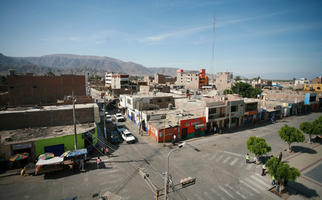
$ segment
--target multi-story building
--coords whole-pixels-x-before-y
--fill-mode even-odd
[[[88,84],[86,83],[87,77],[87,72],[86,75],[71,75],[49,76],[37,76],[32,74],[20,75],[16,75],[12,70],[8,78],[8,86],[9,106],[36,105],[45,105],[56,104],[58,100],[63,100],[67,96],[85,96],[88,94],[87,91]]]
[[[216,82],[215,80],[216,89],[219,91],[224,91],[226,89],[230,89],[232,85],[233,79],[233,73],[231,72],[220,72],[216,74]]]
[[[197,90],[202,88],[202,86],[204,86],[208,85],[208,76],[207,78],[205,69],[201,69],[200,71],[186,71],[185,73],[183,69],[179,69],[178,71],[177,69],[177,76],[176,85],[184,86],[186,89]]]
[[[117,89],[128,88],[130,87],[130,83],[129,76],[128,74],[122,74],[110,73],[106,73],[105,76],[105,84],[107,87],[111,87],[111,89]]]
[[[309,84],[311,82],[305,78],[301,78],[296,80],[295,80],[294,84],[296,85],[303,84],[301,85],[305,84]]]

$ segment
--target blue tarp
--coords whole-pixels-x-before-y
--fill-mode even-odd
[[[84,149],[80,149],[68,151],[61,155],[61,156],[68,157],[73,157],[83,155],[88,153],[86,148],[82,148]]]

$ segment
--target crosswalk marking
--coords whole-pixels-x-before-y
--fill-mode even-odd
[[[220,155],[216,160],[216,162],[219,162],[224,156],[225,155]]]
[[[234,196],[231,194],[221,186],[219,186],[219,189],[225,193],[229,196],[234,199]]]
[[[218,194],[218,191],[213,188],[211,188],[211,190],[214,194]],[[220,199],[223,200],[227,200],[222,196],[220,196]]]
[[[221,152],[235,156],[242,157],[243,157],[243,155],[231,152],[226,151],[222,151],[218,150]]]
[[[230,190],[234,192],[238,195],[244,199],[246,199],[246,197],[238,191],[228,184],[224,185],[230,189]]]
[[[256,190],[251,186],[242,180],[240,180],[240,183],[244,184],[246,186],[258,194],[260,194],[260,192]]]
[[[252,179],[248,178],[246,178],[245,181],[246,181],[250,184],[254,186],[260,190],[265,190],[266,188],[258,184],[254,183],[254,181]]]
[[[227,157],[223,162],[224,164],[232,157]]]
[[[252,168],[252,164],[248,164],[246,168],[248,169],[246,170],[250,170]]]
[[[255,176],[257,175],[252,175],[251,178],[252,178],[257,181],[257,182],[262,184],[263,186],[268,187],[268,184],[266,183],[258,177]]]
[[[230,164],[230,166],[232,166],[240,159],[238,158],[234,158],[234,159]]]

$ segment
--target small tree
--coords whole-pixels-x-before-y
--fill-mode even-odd
[[[300,125],[300,130],[309,135],[309,143],[311,143],[311,136],[313,128],[313,124],[309,122],[302,122]]]
[[[233,94],[233,91],[230,89],[225,89],[223,92],[224,95],[229,94]]]
[[[281,139],[287,143],[289,147],[288,148],[290,152],[291,150],[291,144],[295,142],[304,142],[305,138],[302,132],[298,129],[294,127],[291,127],[287,125],[284,125],[278,132]]]
[[[287,164],[282,162],[279,162],[278,158],[274,157],[273,157],[266,162],[266,165],[265,165],[268,170],[268,172],[270,175],[275,177],[275,180],[277,180],[280,186],[281,184],[285,186],[286,186],[288,181],[295,181],[298,176],[299,178],[300,174],[300,173],[298,169],[291,167]]]
[[[266,168],[267,168],[268,172],[270,175],[275,177],[278,166],[280,162],[278,158],[277,157],[273,157],[269,159],[265,164]]]
[[[253,136],[252,136],[250,137],[249,137],[246,143],[246,145],[247,149],[257,157],[257,160],[259,160],[259,157],[262,155],[267,153],[271,151],[271,147],[267,144],[264,138],[257,137]]]

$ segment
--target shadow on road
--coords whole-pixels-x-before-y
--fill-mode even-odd
[[[316,154],[317,152],[315,150],[307,147],[299,146],[292,146],[292,151],[295,153],[301,153]]]
[[[313,189],[309,188],[306,186],[300,183],[296,182],[289,182],[288,187],[289,189],[287,191],[289,195],[294,195],[299,194],[307,198],[310,198],[319,197],[319,194]]]
[[[78,169],[74,171],[71,169],[66,169],[61,171],[57,171],[44,174],[44,179],[57,179],[66,177],[82,173],[85,173],[92,170],[96,170],[97,168],[97,167],[96,163],[92,162],[88,162],[86,163],[84,168],[85,170],[86,171],[82,172],[79,170]],[[103,166],[100,168],[108,169],[112,169],[111,167],[107,167]]]

